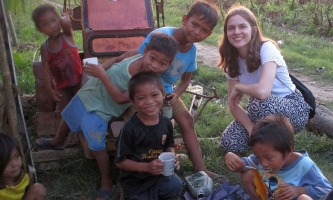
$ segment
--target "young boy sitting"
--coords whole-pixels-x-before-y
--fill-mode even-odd
[[[142,71],[152,71],[158,73],[164,72],[173,60],[178,49],[178,43],[171,37],[165,34],[160,33],[153,35],[152,39],[145,49],[143,55],[139,54],[124,60],[116,64],[106,72],[101,65],[92,65],[84,66],[86,73],[97,78],[89,79],[85,85],[80,89],[67,106],[62,113],[63,119],[55,137],[51,139],[47,138],[42,138],[36,141],[36,147],[40,149],[54,149],[63,145],[66,139],[69,127],[72,132],[77,133],[82,131],[85,138],[97,161],[101,174],[101,188],[98,193],[98,198],[109,198],[114,187],[109,177],[109,158],[105,146],[105,139],[107,131],[107,127],[109,120],[113,117],[119,117],[126,109],[129,105],[130,100],[128,95],[127,86],[129,79],[134,75]]]
[[[225,157],[225,162],[230,171],[241,173],[241,178],[244,188],[253,200],[270,199],[278,200],[295,199],[299,200],[320,199],[332,189],[332,186],[322,172],[311,159],[305,150],[298,151],[294,151],[294,130],[288,118],[278,115],[270,115],[258,121],[252,130],[249,140],[249,145],[253,152],[253,155],[241,158],[232,152],[228,152]]]
[[[163,152],[170,152],[175,153],[174,149],[173,128],[171,121],[160,113],[165,95],[164,88],[158,75],[153,72],[140,72],[132,77],[129,82],[128,89],[131,102],[137,108],[138,112],[133,115],[124,125],[118,138],[117,145],[117,151],[115,159],[116,166],[121,169],[121,183],[123,190],[124,199],[172,199],[180,195],[184,185],[180,178],[174,173],[170,176],[166,176],[162,175],[163,167],[163,162],[157,158]],[[176,155],[174,163],[175,169],[179,168],[179,163]]]

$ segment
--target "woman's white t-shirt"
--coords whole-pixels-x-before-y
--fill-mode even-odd
[[[241,75],[240,75],[232,79],[228,74],[226,78],[233,80],[237,80],[242,83],[249,84],[253,84],[258,83],[262,70],[262,66],[264,63],[273,61],[277,64],[276,75],[284,84],[275,78],[272,88],[271,94],[276,95],[280,97],[284,97],[292,93],[290,90],[295,91],[295,86],[290,79],[287,66],[279,50],[272,42],[268,41],[262,44],[260,55],[261,61],[261,65],[255,72],[249,73],[247,69],[246,61],[239,57],[238,60]]]

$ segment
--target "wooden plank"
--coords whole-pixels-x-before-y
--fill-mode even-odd
[[[74,147],[72,148],[65,148],[65,149],[60,151],[56,150],[47,150],[32,152],[32,156],[35,163],[37,163],[51,161],[65,159],[82,156],[82,149],[78,147]]]

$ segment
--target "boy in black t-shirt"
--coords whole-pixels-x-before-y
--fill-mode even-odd
[[[140,72],[131,78],[128,85],[129,96],[133,105],[139,110],[125,124],[122,129],[117,141],[117,151],[115,159],[116,166],[121,169],[121,183],[124,193],[124,199],[171,199],[179,196],[184,186],[182,180],[175,174],[168,176],[162,176],[163,162],[157,158],[163,152],[171,152],[175,153],[174,149],[173,128],[171,121],[160,113],[165,95],[164,88],[158,75],[153,72]],[[176,155],[174,165],[176,169],[179,169],[179,163]]]

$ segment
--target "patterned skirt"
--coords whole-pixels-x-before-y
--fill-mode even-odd
[[[296,88],[295,92],[283,98],[277,96],[272,94],[268,98],[261,100],[251,97],[246,108],[248,116],[254,123],[270,114],[279,114],[288,118],[293,126],[295,133],[297,133],[304,129],[308,121],[308,117],[310,109],[310,106],[305,102],[303,96]],[[223,151],[228,152],[240,153],[245,152],[249,150],[248,143],[249,138],[249,134],[243,126],[237,121],[233,120],[228,126],[222,134],[221,139],[221,146]]]

